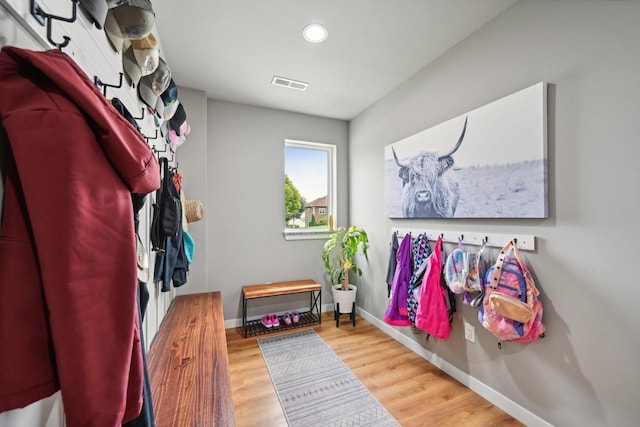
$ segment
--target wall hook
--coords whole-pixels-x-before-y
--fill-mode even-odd
[[[152,137],[142,134],[143,136],[147,141],[147,143],[152,139],[158,139],[158,130],[156,127],[155,132],[155,136]],[[166,152],[166,147],[165,145],[165,150],[161,152]],[[155,151],[155,147],[154,145],[154,149]]]
[[[120,88],[122,87],[123,79],[123,74],[121,71],[119,74],[119,82],[117,85],[113,85],[102,82],[100,78],[98,76],[94,76],[94,83],[98,88],[102,87],[103,93],[103,94],[106,98],[106,91],[108,87],[115,88]]]
[[[140,120],[144,119],[145,108],[141,108],[141,116],[139,117],[132,117],[136,120]],[[156,130],[156,139],[157,137],[157,128]]]
[[[69,36],[63,35],[63,41],[59,43],[55,42],[52,37],[52,20],[55,20],[72,23],[76,21],[77,13],[77,6],[78,0],[71,0],[72,4],[72,16],[68,18],[56,16],[45,12],[38,4],[36,0],[31,0],[31,14],[39,23],[47,28],[47,41],[60,50],[68,45],[71,40]]]
[[[164,150],[158,150],[155,145],[152,148],[153,150],[156,154],[165,153],[167,152],[167,148],[165,144]]]

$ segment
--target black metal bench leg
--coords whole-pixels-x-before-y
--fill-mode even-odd
[[[353,302],[351,316],[352,323],[355,328],[356,325],[356,307],[355,302]]]
[[[339,303],[336,303],[336,307],[334,309],[334,318],[336,321],[336,327],[339,327],[340,315]]]

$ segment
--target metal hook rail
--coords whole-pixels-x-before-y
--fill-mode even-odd
[[[436,241],[440,236],[445,243],[458,243],[482,246],[486,240],[487,246],[502,248],[510,240],[514,242],[520,250],[536,251],[536,239],[534,235],[508,234],[498,233],[460,232],[456,231],[424,230],[420,230],[404,228],[392,228],[392,232],[396,232],[400,240],[409,232],[414,239],[418,234],[427,233],[427,239],[431,241]]]

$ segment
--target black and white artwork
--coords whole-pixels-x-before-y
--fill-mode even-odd
[[[386,146],[384,155],[385,161],[386,210],[388,218],[546,218],[548,214],[547,189],[547,169],[546,84],[542,82]]]

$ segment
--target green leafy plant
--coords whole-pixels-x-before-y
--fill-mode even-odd
[[[362,229],[357,229],[354,225],[347,229],[340,227],[331,236],[324,245],[322,252],[322,257],[326,271],[331,282],[332,286],[341,283],[341,290],[348,290],[349,278],[349,271],[353,270],[358,276],[362,276],[362,270],[355,263],[355,257],[360,247],[364,256],[367,257],[368,234]]]

